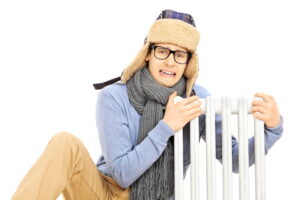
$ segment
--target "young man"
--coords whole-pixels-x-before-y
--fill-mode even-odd
[[[175,132],[183,128],[184,136],[184,170],[186,171],[190,162],[188,122],[194,118],[199,117],[199,133],[205,140],[205,115],[201,115],[199,99],[210,95],[204,88],[195,84],[198,71],[198,59],[196,50],[199,40],[199,34],[195,27],[193,19],[190,15],[169,10],[165,10],[159,16],[150,29],[143,47],[133,61],[123,72],[121,78],[121,83],[116,83],[106,87],[99,94],[97,104],[97,125],[103,155],[99,159],[96,167],[82,143],[69,133],[61,133],[54,136],[41,157],[29,172],[20,185],[13,199],[54,199],[62,192],[66,199],[122,199],[141,200],[172,199],[174,192],[174,150],[173,137]],[[256,97],[261,97],[264,101],[253,101],[253,116],[264,121],[265,125],[265,140],[266,152],[282,136],[282,124],[280,116],[275,100],[269,95],[258,93]],[[221,148],[222,143],[221,120],[216,118],[216,147],[217,159],[222,160]],[[234,136],[232,140],[233,156],[233,171],[238,172],[238,144]],[[254,142],[252,137],[249,141],[249,163],[254,164]],[[186,98],[180,102],[174,105],[174,98],[178,95]],[[95,86],[101,88],[112,81]]]

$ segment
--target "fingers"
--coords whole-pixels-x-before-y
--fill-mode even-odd
[[[276,108],[276,103],[273,97],[273,96],[265,94],[266,93],[263,93],[259,92],[255,94],[255,97],[258,97],[262,99],[263,100],[254,100],[252,103],[253,109],[257,109],[254,111],[260,111],[264,112],[264,110],[272,110],[275,106]]]
[[[177,106],[183,106],[190,105],[192,103],[196,101],[196,102],[200,102],[199,99],[201,99],[197,96],[191,96],[193,97],[189,97],[181,100],[180,102],[176,103],[177,104],[179,105]],[[174,101],[175,97],[177,96],[177,92],[175,90],[175,92],[171,94],[169,98],[168,103],[171,102],[173,103],[171,104],[175,104]],[[199,104],[197,103],[196,104],[192,104],[196,106]]]
[[[200,108],[201,104],[200,99],[198,96],[193,96],[182,100],[174,105],[173,106],[177,107],[180,111],[180,112],[184,113],[188,116],[194,115],[196,113],[201,113],[201,109]],[[177,94],[176,92],[175,92],[170,95],[169,100],[170,102],[174,102],[174,100]]]
[[[280,115],[277,104],[274,98],[270,95],[263,93],[260,92],[255,94],[255,97],[259,97],[263,100],[254,100],[252,103],[252,112],[254,117],[258,119],[263,120],[266,126],[269,127],[273,127],[277,126],[280,122]]]
[[[258,112],[266,114],[264,113],[267,113],[267,109],[265,107],[261,106],[253,106],[252,109],[252,113]]]
[[[169,104],[174,104],[174,100],[177,95],[177,92],[176,91],[172,93],[169,97],[168,104],[171,103]]]
[[[184,99],[179,103],[182,105],[187,105],[195,101],[199,101],[197,100],[201,99],[197,96],[192,96],[190,97],[189,97],[185,99]]]
[[[259,112],[254,112],[253,115],[254,117],[263,121],[266,121],[267,119],[266,115],[263,114]]]
[[[198,117],[202,114],[202,111],[199,111],[195,112],[189,116],[189,117],[186,123],[187,123],[194,119]]]
[[[200,108],[201,107],[196,107],[198,108],[191,109],[187,111],[186,110],[187,115],[191,118],[194,118],[202,114],[202,112]]]
[[[264,93],[259,92],[255,94],[255,97],[258,97],[262,99],[263,100],[254,100],[252,103],[252,112],[257,112],[266,113],[270,110],[271,110],[275,103],[274,98],[270,95],[268,95]]]
[[[274,100],[273,96],[269,95],[266,94],[261,92],[257,92],[255,95],[255,97],[259,97],[263,99],[264,102],[270,102],[274,101]]]
[[[184,127],[184,125],[193,119],[201,115],[200,102],[199,97],[195,96],[191,97],[189,97],[178,102],[179,103],[174,103],[175,98],[177,94],[175,92],[170,95],[165,111],[164,115],[163,120],[172,130],[177,131]]]
[[[252,103],[253,106],[261,106],[266,107],[268,105],[265,101],[259,100],[254,100]]]
[[[201,115],[202,113],[200,106],[201,106],[200,98],[197,96],[191,96],[193,97],[189,97],[182,100],[175,105],[174,105],[185,118],[187,121],[187,122]]]
[[[177,95],[177,92],[176,91],[174,92],[170,95],[170,98],[174,100],[174,99]]]
[[[181,112],[185,113],[186,112],[194,110],[194,112],[199,112],[200,110],[201,103],[199,99],[199,97],[194,98],[190,97],[188,100],[188,98],[183,100],[179,102],[175,105],[180,111]]]
[[[184,109],[187,110],[194,110],[195,109],[200,111],[200,108],[201,104],[200,100],[196,100],[188,104],[183,106]]]
[[[183,106],[183,111],[181,112],[185,112],[187,117],[187,120],[190,121],[195,118],[200,116],[202,113],[202,111],[200,107],[201,106],[201,102],[198,100],[196,100],[187,105]]]

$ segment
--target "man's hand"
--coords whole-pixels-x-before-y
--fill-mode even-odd
[[[280,124],[280,114],[276,103],[274,98],[270,95],[269,95],[262,93],[257,93],[256,92],[255,97],[259,97],[263,99],[261,100],[254,100],[252,103],[252,112],[254,117],[263,121],[264,121],[265,125],[270,128],[273,128]]]
[[[184,127],[188,122],[202,114],[202,112],[200,108],[201,103],[200,102],[200,97],[196,96],[189,97],[175,104],[174,103],[174,98],[175,98],[177,94],[175,91],[174,93],[170,95],[168,102],[166,106],[166,110],[164,115],[163,120],[172,130],[177,131],[178,131]]]

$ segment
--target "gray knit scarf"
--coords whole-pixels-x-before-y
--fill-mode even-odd
[[[178,95],[183,96],[185,92],[186,82],[183,76],[177,84],[170,88],[159,85],[153,78],[146,67],[144,67],[136,72],[127,83],[128,96],[130,101],[136,110],[142,117],[139,128],[139,133],[137,143],[138,145],[147,136],[149,131],[152,130],[163,117],[165,107],[171,94],[176,90]],[[169,199],[174,193],[174,143],[173,137],[168,140],[167,146],[157,161],[142,175],[131,185],[130,200],[162,200]]]

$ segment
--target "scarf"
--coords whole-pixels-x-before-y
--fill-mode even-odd
[[[137,144],[139,144],[157,124],[163,117],[165,107],[171,94],[176,90],[178,95],[183,96],[185,93],[186,83],[185,78],[182,77],[172,88],[162,86],[155,81],[146,66],[136,72],[126,84],[130,101],[138,113],[142,116],[139,128],[139,134],[137,140]],[[130,200],[164,200],[170,198],[174,193],[174,137],[171,137],[168,142],[166,148],[156,162],[148,169],[131,185]],[[186,132],[185,129],[182,131]]]

